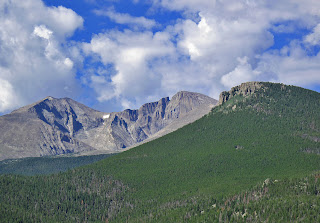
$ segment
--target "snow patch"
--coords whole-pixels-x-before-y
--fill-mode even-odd
[[[107,114],[103,116],[103,119],[108,119],[110,116],[110,114]]]

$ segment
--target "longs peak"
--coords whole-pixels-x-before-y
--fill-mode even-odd
[[[1,144],[0,159],[16,158],[32,156],[36,156],[55,155],[67,153],[109,153],[121,151],[125,148],[132,146],[154,136],[157,132],[160,136],[189,123],[187,119],[193,121],[200,118],[209,111],[218,102],[207,96],[196,93],[182,91],[174,95],[171,100],[167,97],[155,102],[148,103],[135,110],[128,109],[121,112],[106,113],[97,111],[88,107],[69,98],[64,98],[58,99],[49,96],[39,101],[16,110],[9,114],[0,117],[0,140]],[[167,126],[170,126],[170,130],[165,130]]]

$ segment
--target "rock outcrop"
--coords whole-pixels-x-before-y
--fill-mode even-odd
[[[93,145],[88,142],[87,143],[100,150],[105,150],[105,148],[114,151],[119,151],[145,141],[147,139],[157,137],[164,135],[200,118],[211,110],[213,106],[217,104],[217,101],[207,96],[201,94],[183,91],[181,91],[174,95],[170,101],[168,97],[160,99],[158,102],[146,103],[137,110],[132,110],[128,109],[121,112],[111,113],[108,119],[106,119],[101,133],[96,135],[101,135],[94,141],[103,143]]]
[[[231,88],[231,90],[229,91],[224,91],[220,94],[219,99],[219,105],[223,104],[224,103],[232,98],[237,95],[241,95],[246,96],[254,94],[254,93],[262,87],[262,83],[260,82],[245,82],[247,83],[242,83],[241,85]]]
[[[171,101],[168,97],[162,99],[157,102],[148,103],[142,106],[137,110],[132,110],[128,109],[121,112],[106,113],[97,111],[68,98],[56,99],[52,97],[48,97],[36,103],[18,109],[7,115],[0,117],[0,160],[12,158],[31,157],[72,153],[78,153],[82,154],[91,153],[111,153],[125,150],[124,149],[151,138],[155,135],[161,136],[203,116],[210,111],[217,101],[204,95],[200,94],[182,91],[173,96]]]

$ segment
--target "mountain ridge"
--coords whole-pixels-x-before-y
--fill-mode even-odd
[[[263,222],[270,221],[274,222],[314,221],[319,219],[319,182],[320,158],[318,154],[320,131],[320,94],[303,88],[272,83],[262,83],[261,87],[252,93],[244,95],[239,91],[220,105],[213,108],[211,112],[200,119],[167,135],[124,152],[84,167],[54,175],[30,178],[18,176],[0,176],[0,194],[2,209],[0,215],[9,222],[13,219],[55,222],[85,221],[140,222]],[[288,183],[287,179],[296,179]]]
[[[50,96],[36,102],[13,111],[9,114],[0,117],[0,159],[5,159],[35,156],[56,155],[68,153],[93,154],[121,152],[126,148],[142,142],[169,125],[181,127],[178,121],[180,117],[185,117],[191,110],[200,110],[204,113],[208,113],[211,107],[217,103],[217,101],[207,96],[196,93],[182,91],[174,95],[170,101],[168,97],[163,98],[156,102],[147,103],[135,110],[127,109],[121,112],[114,112],[108,113],[97,111],[69,98],[62,98],[58,99]],[[202,113],[194,114],[192,120],[195,120],[201,117]],[[162,134],[167,134],[165,130]]]

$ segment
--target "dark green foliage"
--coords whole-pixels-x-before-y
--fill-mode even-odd
[[[217,203],[213,206],[207,208],[203,214],[205,219],[214,221],[220,217],[225,221],[234,222],[320,222],[320,218],[319,214],[320,208],[320,187],[319,174],[314,174],[311,176],[298,179],[285,179],[281,180],[267,179],[262,183],[250,190],[248,190],[240,194],[235,195],[223,200],[223,202]]]
[[[130,208],[130,203],[125,201],[124,194],[128,188],[120,182],[109,177],[105,176],[97,176],[93,171],[82,169],[76,172],[70,171],[58,175],[26,177],[9,175],[0,177],[0,210],[1,222],[68,222],[103,221],[117,214],[123,208]]]
[[[62,172],[81,166],[90,164],[106,158],[114,154],[104,154],[102,155],[83,156],[75,157],[60,157],[62,156],[54,157],[37,157],[29,158],[15,159],[0,161],[0,174],[17,174],[30,176],[35,175],[50,174]]]
[[[30,178],[24,177],[4,176],[0,177],[1,185],[1,210],[6,209],[7,216],[3,210],[0,215],[12,222],[24,219],[47,222],[54,221],[94,221],[129,222],[235,222],[256,221],[285,222],[303,218],[316,220],[320,207],[317,202],[319,183],[311,177],[308,181],[306,190],[295,187],[300,181],[295,179],[300,179],[320,169],[320,156],[315,153],[306,153],[306,149],[315,149],[320,147],[316,139],[320,137],[320,94],[300,88],[276,84],[264,83],[262,88],[253,95],[245,97],[240,95],[232,98],[221,106],[214,108],[210,114],[195,122],[164,137],[96,163],[61,174]],[[314,202],[312,208],[306,206],[296,215],[301,200],[304,205],[309,202]],[[86,205],[85,211],[77,206],[83,199]],[[34,208],[38,201],[43,209]],[[262,187],[262,183],[268,178],[272,179]],[[274,201],[276,206],[271,206]]]

